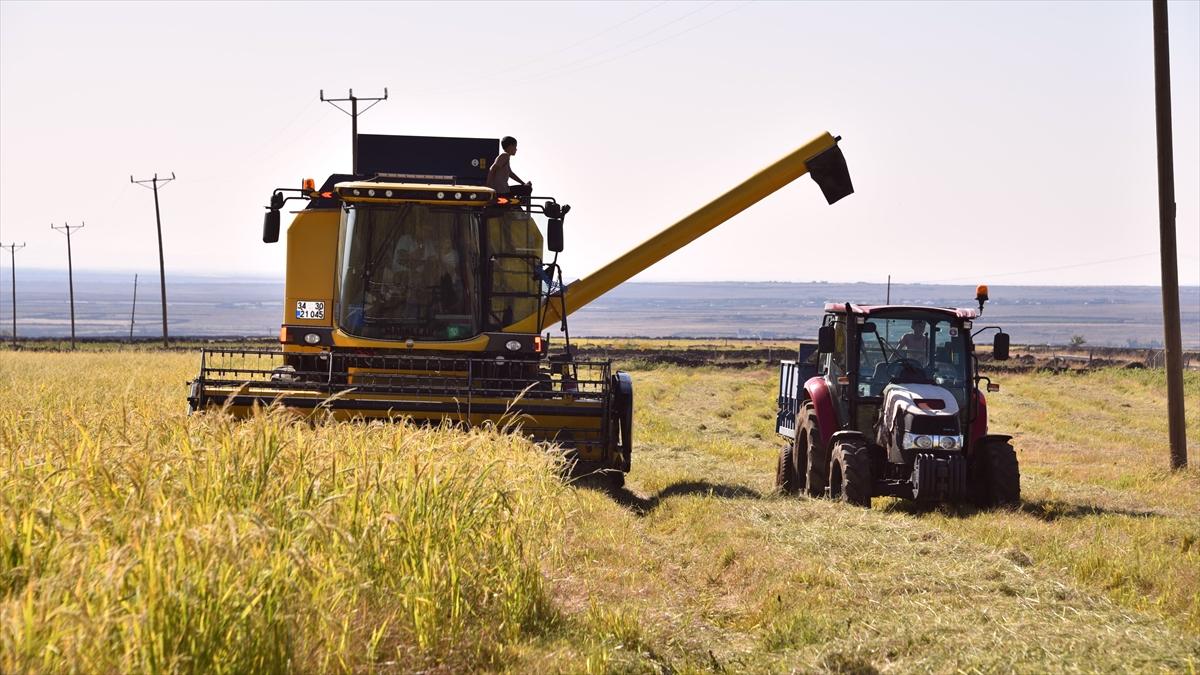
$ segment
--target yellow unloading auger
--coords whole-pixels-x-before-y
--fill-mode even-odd
[[[504,329],[513,332],[539,332],[564,317],[563,305],[565,301],[567,315],[574,312],[778,190],[809,172],[821,188],[829,205],[854,192],[845,160],[837,144],[840,138],[824,133],[684,218],[593,273],[569,285],[563,298],[553,298],[541,317],[531,315]]]
[[[556,254],[562,250],[563,220],[570,208],[551,197],[500,197],[484,185],[487,169],[500,149],[494,139],[359,135],[359,174],[330,176],[319,190],[307,179],[301,189],[275,189],[264,222],[264,242],[279,239],[280,211],[289,199],[307,200],[288,228],[284,318],[278,350],[203,350],[199,377],[190,383],[189,410],[220,407],[242,417],[271,404],[348,419],[369,418],[407,419],[417,423],[500,424],[564,448],[576,473],[603,472],[618,483],[630,468],[632,449],[632,381],[627,373],[612,370],[611,362],[575,360],[571,349],[552,349],[541,331],[808,172],[831,204],[854,192],[837,137],[824,133],[590,275],[563,287]],[[544,216],[554,262],[545,264],[537,215]]]

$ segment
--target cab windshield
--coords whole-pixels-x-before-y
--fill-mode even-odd
[[[466,339],[479,333],[480,318],[478,212],[462,208],[447,208],[410,203],[392,206],[357,205],[344,211],[339,260],[338,325],[347,333],[364,338],[445,340]]]
[[[903,383],[937,384],[947,389],[955,396],[960,406],[966,406],[968,376],[964,329],[948,318],[930,316],[918,318],[871,318],[863,325],[859,343],[859,396],[867,398],[881,396],[884,388],[892,382]]]

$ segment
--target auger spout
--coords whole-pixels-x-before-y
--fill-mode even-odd
[[[746,180],[686,217],[665,229],[593,273],[568,285],[565,291],[566,315],[576,311],[771,194],[807,173],[812,174],[830,205],[852,193],[853,189],[845,160],[837,144],[839,139],[826,132]],[[552,296],[539,324],[537,312],[504,328],[504,332],[537,333],[564,318],[563,302]]]

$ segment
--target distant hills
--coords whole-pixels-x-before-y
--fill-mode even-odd
[[[654,283],[627,283],[569,317],[570,331],[575,336],[814,338],[825,301],[849,301],[866,304],[883,304],[888,291],[884,284],[745,282]],[[1158,287],[1102,286],[990,286],[992,297],[979,324],[1001,324],[1019,344],[1063,344],[1080,335],[1091,345],[1153,347],[1162,346],[1161,297]],[[258,278],[182,276],[168,276],[170,331],[173,337],[270,336],[277,334],[283,313],[283,286],[281,281]],[[83,271],[75,275],[77,333],[82,337],[128,337],[134,275]],[[17,269],[18,334],[25,337],[69,336],[70,327],[66,273]],[[896,284],[891,287],[892,303],[973,307],[974,286]],[[134,336],[150,337],[162,334],[158,274],[139,275]],[[1200,287],[1181,288],[1184,346],[1200,348]],[[11,333],[11,305],[8,273],[0,277],[0,336]]]

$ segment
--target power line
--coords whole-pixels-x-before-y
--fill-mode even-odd
[[[12,281],[12,343],[15,348],[17,345],[16,313],[17,315],[16,298],[15,271],[15,251],[19,249],[23,248],[27,245],[24,242],[20,244],[13,243],[6,245],[0,243],[0,249],[7,248],[10,250],[10,254]]]
[[[160,179],[155,172],[153,179],[135,180],[131,174],[130,178],[131,182],[153,190],[154,198],[160,268],[161,297],[162,311],[162,331],[164,348],[169,346],[167,305],[165,281],[165,266],[163,249],[160,210],[158,192],[160,183],[164,185],[176,179],[173,171],[170,179]]]
[[[522,80],[522,82],[535,81],[571,72],[573,67],[585,63],[579,70],[606,62],[607,60],[596,63],[586,64],[589,60],[612,53],[688,18],[715,5],[717,0],[713,0],[705,4],[670,20],[634,37],[612,46],[608,47],[590,55],[585,56],[570,62],[548,72],[535,77]],[[620,58],[626,55],[621,55],[615,58]],[[640,51],[643,47],[634,51]]]
[[[1085,262],[1044,268],[1008,272],[975,274],[971,276],[941,279],[924,282],[930,284],[951,283],[961,281],[971,281],[985,278],[989,279],[999,277],[1011,276],[1054,271],[1099,265],[1130,260],[1157,255],[1156,251],[1096,261]]]
[[[634,21],[666,4],[666,0],[662,0],[633,15],[580,40],[574,40],[561,47],[539,55],[515,65],[492,72],[489,77],[494,78],[506,75],[546,60],[550,58],[577,48]],[[480,86],[469,86],[467,87],[450,87],[433,91],[433,93],[460,93],[477,90]]]
[[[707,25],[723,17],[744,7],[749,2],[744,2],[706,20],[688,27],[659,39],[603,60],[583,64],[577,68],[571,69],[570,64],[562,69],[544,74],[536,80],[571,74],[584,70],[616,61],[661,44]],[[714,1],[669,23],[665,24],[651,33],[689,17],[716,3]],[[641,38],[637,38],[624,44],[635,41]]]
[[[382,97],[356,97],[350,88],[347,98],[325,98],[322,90],[320,90],[320,100],[329,103],[352,118],[352,173],[358,176],[358,142],[357,121],[359,116],[382,101],[387,100],[389,92],[385,86]],[[337,105],[338,102],[347,102],[351,103],[351,110],[348,111]],[[360,111],[358,107],[358,101],[371,101],[370,105]]]
[[[72,230],[79,230],[85,228],[85,222],[75,227],[65,223],[61,226],[50,225],[51,229],[65,234],[67,238],[69,283],[70,312],[71,322],[71,347],[73,351],[76,347],[76,338],[75,315],[73,288],[73,270],[71,240],[71,234]]]

